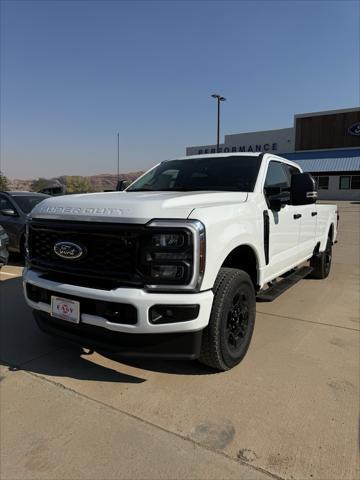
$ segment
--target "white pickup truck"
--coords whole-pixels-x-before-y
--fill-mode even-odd
[[[26,301],[33,310],[38,325],[45,332],[62,336],[91,349],[120,352],[125,355],[157,356],[196,359],[218,370],[227,370],[239,363],[247,352],[253,332],[256,312],[256,301],[270,301],[303,277],[326,278],[330,270],[333,245],[336,239],[338,218],[336,205],[316,205],[315,182],[309,174],[303,173],[297,164],[272,154],[245,154],[234,153],[190,156],[162,162],[146,173],[122,192],[72,195],[46,199],[33,209],[27,228],[27,263],[24,273],[24,288]]]

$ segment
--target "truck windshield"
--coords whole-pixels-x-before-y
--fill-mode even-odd
[[[253,191],[261,162],[261,157],[257,156],[231,156],[227,157],[213,157],[190,159],[165,161],[147,173],[126,190],[127,192],[150,191],[230,191],[249,192]]]

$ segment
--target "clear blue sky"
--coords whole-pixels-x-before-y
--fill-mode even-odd
[[[359,1],[353,1],[170,1],[68,1],[1,0],[1,121],[1,168],[9,177],[26,178],[72,174],[86,175],[116,171],[116,132],[120,131],[121,149],[121,171],[128,171],[147,168],[159,160],[185,153],[185,146],[216,142],[216,105],[210,94],[218,91],[229,99],[223,104],[222,134],[292,126],[294,113],[359,106]]]

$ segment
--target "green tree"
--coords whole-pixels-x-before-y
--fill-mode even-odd
[[[32,182],[31,185],[31,191],[36,192],[40,191],[42,189],[47,187],[48,185],[48,180],[45,179],[40,177]]]
[[[9,189],[9,181],[7,177],[0,171],[0,191],[4,191]]]
[[[79,176],[70,176],[66,177],[66,183],[67,193],[82,193],[91,192],[92,190],[91,184],[88,178]]]

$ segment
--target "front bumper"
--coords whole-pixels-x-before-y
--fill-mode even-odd
[[[125,356],[154,357],[160,357],[178,359],[195,359],[199,357],[200,353],[202,337],[202,330],[194,332],[157,333],[152,335],[146,334],[141,334],[137,335],[112,331],[99,327],[83,323],[75,324],[63,321],[53,317],[43,311],[33,310],[34,316],[40,329],[45,333],[62,337],[67,340],[80,346],[101,351],[118,353]]]
[[[132,305],[137,311],[137,323],[132,325],[118,322],[114,323],[105,318],[98,315],[87,313],[81,313],[80,320],[81,324],[96,326],[114,332],[132,334],[152,334],[198,332],[207,326],[212,308],[213,294],[211,290],[198,293],[150,293],[141,289],[119,288],[112,290],[102,290],[61,283],[45,279],[41,273],[30,269],[24,269],[24,292],[27,303],[32,308],[50,315],[51,311],[50,303],[34,302],[28,298],[25,284],[29,283],[38,287],[56,292],[56,295],[62,296],[79,297],[81,310],[81,298]],[[185,321],[178,321],[174,323],[154,324],[149,322],[149,310],[156,305],[180,305],[186,305],[199,304],[199,312],[196,319]]]

